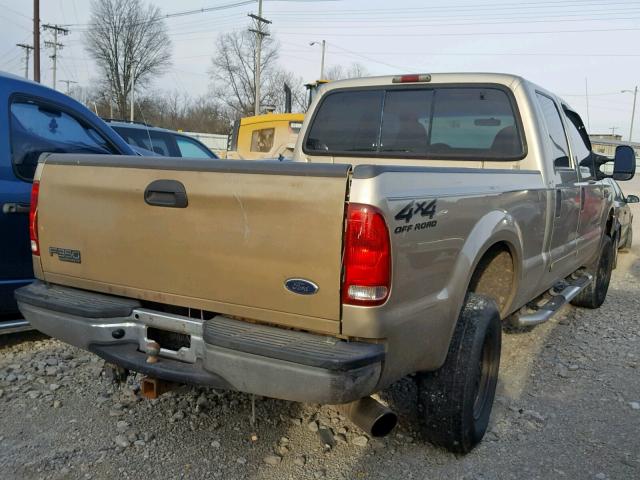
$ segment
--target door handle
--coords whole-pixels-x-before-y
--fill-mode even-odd
[[[561,217],[562,196],[562,192],[561,188],[556,190],[555,205],[555,217],[557,218]]]
[[[30,205],[23,203],[6,203],[2,205],[2,212],[5,214],[28,214],[30,211]]]
[[[174,180],[155,180],[146,187],[144,194],[144,200],[147,205],[171,208],[186,208],[188,205],[188,199],[185,187],[181,182]]]

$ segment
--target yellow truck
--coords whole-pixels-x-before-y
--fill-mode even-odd
[[[287,99],[284,113],[270,113],[242,118],[236,121],[229,139],[228,146],[225,158],[230,159],[259,160],[266,159],[292,159],[295,145],[305,117],[305,113],[291,113],[291,95],[287,86],[285,92]],[[305,85],[308,92],[308,104],[310,105],[318,92],[320,87],[329,82],[326,80],[319,80]]]
[[[246,117],[236,121],[230,140],[226,159],[256,160],[279,158],[292,158],[296,141],[304,119],[304,113],[270,113],[261,115]]]

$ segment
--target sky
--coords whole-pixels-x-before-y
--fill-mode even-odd
[[[480,71],[514,73],[525,77],[561,96],[579,112],[591,133],[617,133],[628,139],[634,94],[621,90],[633,90],[640,82],[640,0],[394,0],[264,0],[263,16],[272,21],[269,32],[280,43],[280,65],[309,81],[318,79],[320,71],[320,47],[309,42],[327,40],[326,66],[361,63],[371,75],[414,73]],[[172,45],[172,67],[153,82],[154,91],[182,89],[195,96],[208,93],[211,59],[215,54],[215,39],[219,34],[249,28],[248,13],[257,13],[257,2],[236,0],[148,0],[167,14],[216,7],[221,9],[165,19]],[[100,75],[84,48],[84,32],[89,28],[90,0],[41,0],[41,23],[66,25],[70,33],[59,40],[66,46],[59,52],[58,79],[75,81],[87,86]],[[14,44],[32,42],[32,0],[0,0],[0,70],[24,75],[24,51]],[[42,82],[52,85],[50,52],[44,50],[41,59]],[[633,141],[640,141],[640,122],[637,116]],[[42,40],[50,40],[50,34],[44,31]],[[58,89],[66,91],[65,83],[58,83]]]

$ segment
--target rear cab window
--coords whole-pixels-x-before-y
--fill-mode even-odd
[[[32,181],[39,157],[43,153],[79,153],[112,154],[117,153],[116,149],[88,123],[56,105],[31,99],[18,98],[12,101],[10,108],[10,137],[12,164],[17,177],[26,181]]]
[[[497,86],[425,87],[386,88],[337,90],[327,94],[318,107],[304,143],[304,152],[313,155],[361,155],[404,158],[426,158],[508,160],[518,160],[525,156],[525,144],[514,101],[506,89]]]

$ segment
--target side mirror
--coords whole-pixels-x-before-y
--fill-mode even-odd
[[[619,181],[624,181],[632,179],[635,173],[636,164],[635,153],[632,147],[625,145],[621,145],[616,148],[614,161],[614,165],[612,179]]]
[[[640,199],[638,196],[634,195],[627,195],[626,198],[626,203],[640,203]]]
[[[554,160],[554,167],[557,168],[567,168],[571,167],[569,157],[565,156],[561,156],[563,157],[559,157]]]

